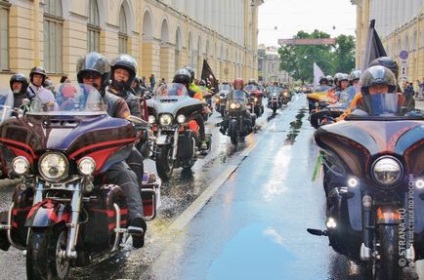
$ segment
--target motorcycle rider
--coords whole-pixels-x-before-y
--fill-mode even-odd
[[[375,65],[377,66],[372,66],[365,70],[360,79],[359,84],[361,85],[359,97],[355,98],[355,102],[354,109],[349,113],[338,119],[341,120],[350,114],[362,116],[370,115],[372,116],[379,115],[384,107],[382,95],[387,94],[392,94],[397,96],[397,108],[400,108],[406,105],[406,98],[401,94],[396,92],[396,80],[395,76],[391,70],[381,65]],[[328,167],[324,164],[324,182],[323,184],[326,195],[330,193],[332,189],[340,186],[345,178],[330,171]],[[331,207],[331,203],[328,201],[328,207]],[[398,110],[396,113],[400,113]]]
[[[189,93],[190,97],[200,100],[202,102],[204,102],[203,94],[200,87],[194,83],[194,79],[195,75],[194,69],[189,66],[186,66],[176,71],[173,80],[174,83],[180,83],[185,85]],[[199,149],[204,151],[208,148],[206,140],[205,129],[204,119],[202,115],[208,111],[204,111],[201,115],[196,116],[194,119],[197,123],[199,127],[199,132],[200,144]]]
[[[43,87],[43,83],[44,84],[47,77],[46,71],[40,66],[36,66],[31,69],[29,76],[30,76],[30,84],[28,88],[29,90],[29,97],[32,102],[34,97],[38,97],[44,107],[49,108],[55,106],[55,97],[53,93],[49,90]]]
[[[29,104],[30,100],[28,96],[28,92],[29,82],[28,78],[24,75],[20,73],[15,73],[17,74],[12,75],[10,79],[10,87],[13,93],[14,99],[14,107],[17,108],[21,108],[21,105],[24,112],[28,111],[29,107]]]
[[[107,111],[110,116],[125,119],[131,115],[130,109],[126,101],[122,98],[104,89],[109,82],[110,65],[107,59],[102,55],[96,52],[92,52],[78,59],[77,66],[77,74],[78,82],[93,86],[102,94],[107,107]],[[133,248],[140,248],[144,246],[144,237],[147,227],[146,223],[143,217],[142,199],[140,193],[140,179],[130,167],[127,162],[120,162],[110,167],[105,173],[107,183],[115,184],[121,187],[126,198],[129,210],[130,224],[131,226],[143,229],[143,234],[138,236],[133,236]]]
[[[398,65],[396,61],[390,57],[384,56],[385,57],[380,57],[375,59],[371,61],[370,66],[374,66],[379,65],[383,66],[391,70],[391,71],[395,76],[395,80],[397,81],[398,76],[398,69],[399,71]],[[336,121],[342,120],[353,111],[356,107],[358,102],[360,102],[359,100],[363,98],[362,93],[363,92],[358,91],[351,102],[350,102],[349,106],[342,115],[337,118]],[[414,109],[415,105],[415,101],[413,100],[408,100],[407,99],[406,104],[403,104],[407,111]],[[396,86],[395,90],[396,92],[400,92],[400,88],[397,82],[396,82]]]
[[[226,111],[228,112],[229,102],[232,98],[233,91],[234,90],[244,91],[246,100],[247,103],[250,97],[250,96],[248,92],[244,90],[244,80],[241,78],[236,78],[233,82],[233,89],[227,95],[227,107]],[[245,120],[247,124],[247,127],[251,127],[252,129],[255,124],[255,119],[253,118],[252,120],[252,117],[248,108],[246,106],[246,113]],[[221,123],[220,132],[225,135],[228,127],[229,118],[227,113],[224,117],[223,121]]]

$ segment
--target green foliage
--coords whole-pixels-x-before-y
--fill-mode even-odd
[[[347,73],[349,74],[355,67],[355,41],[353,36],[340,35],[336,39],[336,45],[286,45],[279,48],[280,60],[280,69],[286,71],[296,80],[300,80],[304,83],[311,83],[313,80],[313,63],[315,62],[323,71],[325,75],[333,75],[338,72]],[[297,35],[292,38],[296,39],[321,39],[330,38],[329,34],[316,30],[310,34],[300,30]]]

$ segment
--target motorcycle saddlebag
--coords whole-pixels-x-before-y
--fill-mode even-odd
[[[110,246],[115,234],[114,229],[116,228],[117,214],[114,204],[118,205],[120,209],[121,219],[120,227],[126,227],[128,223],[128,207],[126,203],[125,197],[120,187],[115,185],[103,185],[94,192],[98,199],[94,199],[84,205],[85,208],[88,213],[86,231],[84,235],[85,242],[89,243],[97,250]]]

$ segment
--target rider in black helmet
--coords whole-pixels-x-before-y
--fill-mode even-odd
[[[77,62],[76,70],[77,72],[77,79],[78,83],[90,84],[103,94],[106,87],[108,85],[110,72],[110,65],[107,59],[102,55],[96,52],[91,52],[81,58]]]
[[[24,112],[28,109],[29,103],[30,101],[28,97],[28,92],[29,82],[28,78],[24,75],[20,73],[15,73],[17,74],[12,75],[10,79],[10,87],[13,93],[14,99],[14,107],[16,108],[20,108],[23,104],[26,109],[24,107]]]
[[[383,56],[378,58],[377,58],[370,62],[369,67],[371,66],[380,65],[390,69],[393,73],[395,75],[396,81],[399,77],[399,67],[396,61],[392,58],[388,56]],[[415,108],[415,100],[412,95],[405,95],[406,99],[407,107],[410,108]],[[401,92],[401,89],[398,82],[397,84],[397,92]]]
[[[96,52],[92,52],[81,58],[77,64],[77,74],[78,82],[93,86],[102,93],[107,107],[107,111],[110,116],[120,118],[128,118],[131,113],[127,103],[124,99],[113,93],[105,89],[109,79],[110,65],[107,59],[102,55]],[[121,186],[125,195],[129,209],[130,223],[131,226],[142,228],[145,234],[147,226],[144,219],[140,189],[141,185],[140,176],[144,175],[141,168],[141,175],[134,170],[134,168],[129,166],[130,157],[135,153],[133,149],[128,159],[124,162],[117,163],[110,167],[105,173],[107,182]],[[143,236],[133,237],[133,248],[141,248],[144,244],[144,233]],[[140,161],[142,167],[142,157]]]

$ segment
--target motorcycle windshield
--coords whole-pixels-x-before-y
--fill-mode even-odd
[[[76,116],[107,114],[106,111],[107,107],[102,95],[100,94],[98,90],[91,86],[83,84],[73,83],[62,83],[54,93],[54,99],[46,102],[46,98],[41,99],[36,95],[31,101],[30,109],[26,114],[41,115],[71,115]]]
[[[377,94],[365,95],[363,98],[365,106],[366,104],[367,111],[361,110],[353,111],[353,115],[368,117],[366,116],[381,117],[385,117],[398,116],[399,110],[399,96],[395,93],[389,93],[385,94]]]
[[[231,90],[231,86],[228,84],[224,84],[220,86],[220,91],[230,91]]]
[[[9,118],[14,110],[14,100],[13,93],[9,90],[11,89],[0,89],[0,123]]]
[[[246,95],[244,91],[240,90],[234,90],[231,95],[231,101],[236,102],[242,103],[246,102]]]
[[[185,85],[184,84],[174,83],[169,83],[171,84],[166,84],[158,87],[155,92],[154,95],[155,98],[159,98],[163,99],[163,98],[184,97],[189,97],[189,94],[187,89]]]
[[[258,86],[254,85],[246,85],[245,88],[246,91],[250,92],[254,91],[258,91],[259,90]]]

